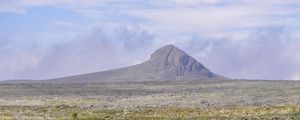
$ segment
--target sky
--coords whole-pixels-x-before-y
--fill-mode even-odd
[[[0,80],[23,79],[47,79],[78,74],[101,71],[138,64],[149,59],[151,54],[157,49],[168,44],[174,44],[185,51],[214,72],[234,79],[269,79],[300,80],[300,0],[295,0],[0,0]]]

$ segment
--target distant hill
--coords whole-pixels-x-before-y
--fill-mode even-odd
[[[172,45],[168,45],[161,48],[156,51],[151,55],[151,59],[140,64],[118,69],[111,70],[107,71],[98,72],[85,74],[72,76],[47,80],[43,82],[110,82],[131,81],[139,82],[144,81],[163,81],[176,80],[183,81],[198,80],[221,79],[228,79],[218,75],[212,72],[196,60],[180,49]]]

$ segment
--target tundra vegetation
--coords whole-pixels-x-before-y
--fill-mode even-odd
[[[116,82],[94,83],[4,83],[0,84],[0,120],[10,120],[14,119],[21,120],[70,120],[74,119],[79,120],[123,119],[168,119],[185,119],[189,120],[198,119],[215,119],[252,120],[260,119],[271,120],[283,120],[287,119],[296,120],[300,119],[300,81],[272,81],[226,80],[208,80],[204,81],[195,81],[183,82],[175,81],[153,82]]]

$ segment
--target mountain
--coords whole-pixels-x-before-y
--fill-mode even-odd
[[[130,81],[157,81],[180,80],[197,80],[220,79],[226,79],[226,78],[213,73],[208,69],[196,60],[180,49],[172,45],[168,45],[159,49],[152,54],[150,60],[140,64],[118,69],[100,72],[91,73],[85,74],[66,77],[47,80],[49,82],[53,81],[62,82],[107,82]]]

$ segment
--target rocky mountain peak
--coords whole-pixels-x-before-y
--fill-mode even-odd
[[[183,76],[191,74],[196,74],[209,73],[211,72],[195,59],[180,49],[176,47],[173,45],[167,45],[163,47],[154,52],[151,56],[150,62],[152,63],[153,67],[155,67],[158,69],[160,69],[167,70],[170,74],[178,76]]]
[[[91,73],[60,78],[50,80],[48,81],[69,82],[94,82],[101,81],[99,82],[107,81],[111,82],[114,81],[157,81],[180,80],[184,81],[191,80],[196,80],[219,79],[228,79],[213,73],[205,67],[199,62],[195,59],[180,49],[172,45],[167,45],[155,51],[151,56],[151,59],[147,61],[140,64],[135,65],[117,69],[99,72]]]
[[[150,61],[162,63],[167,64],[173,63],[175,65],[183,65],[187,64],[189,59],[194,59],[191,57],[183,51],[182,50],[178,48],[173,45],[167,45],[163,47],[154,52],[151,56],[151,57]]]

